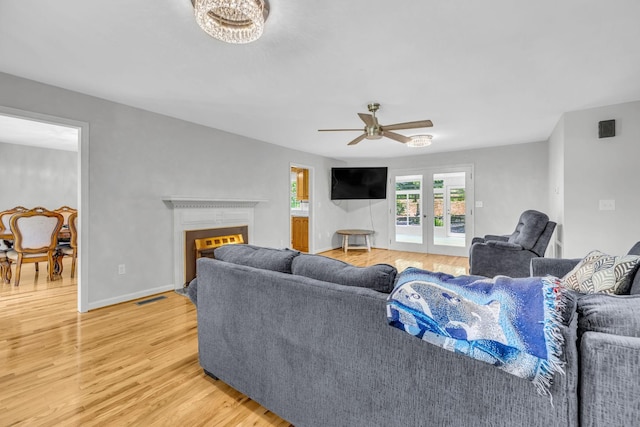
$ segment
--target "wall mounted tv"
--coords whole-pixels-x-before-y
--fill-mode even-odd
[[[331,175],[332,179],[331,186],[331,200],[379,199],[386,199],[387,187],[387,167],[344,167],[342,168],[331,168]]]

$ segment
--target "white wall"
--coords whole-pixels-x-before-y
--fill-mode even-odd
[[[78,153],[74,152],[4,143],[0,142],[0,159],[3,159],[2,171],[3,181],[2,190],[0,194],[0,211],[18,206],[29,208],[41,206],[51,210],[64,206],[77,207],[77,175]]]
[[[424,150],[426,154],[407,157],[373,161],[364,159],[349,161],[349,166],[387,166],[394,169],[408,169],[455,166],[474,164],[474,181],[475,200],[483,202],[483,208],[474,208],[475,236],[482,236],[488,234],[508,234],[512,233],[522,212],[528,209],[534,209],[544,212],[548,212],[548,193],[547,142],[537,142],[533,143],[444,153],[428,154],[428,148]],[[389,241],[388,200],[371,201],[371,215],[369,213],[369,201],[348,201],[349,226],[353,228],[371,228],[371,216],[376,231],[374,246],[384,248],[388,247]]]
[[[314,221],[314,248],[334,248],[334,231],[341,226],[340,219],[345,213],[329,201],[329,171],[331,166],[343,165],[342,162],[288,149],[59,88],[0,73],[0,103],[5,107],[89,123],[89,160],[81,167],[88,170],[88,212],[80,212],[82,223],[88,222],[88,256],[85,260],[88,271],[88,299],[90,309],[173,288],[172,255],[172,210],[162,202],[162,197],[168,195],[231,198],[265,199],[269,202],[257,204],[255,212],[254,244],[287,247],[289,236],[289,170],[291,162],[313,167],[312,192]],[[126,275],[118,275],[118,264],[126,264]]]
[[[563,258],[564,226],[565,221],[564,218],[565,189],[564,182],[565,174],[564,151],[565,147],[564,142],[564,135],[565,129],[563,116],[559,121],[553,131],[549,139],[548,159],[549,169],[549,184],[548,188],[549,200],[549,218],[557,223],[556,230],[550,242],[546,256],[559,258]]]
[[[582,257],[595,248],[613,254],[625,254],[636,241],[640,240],[640,222],[637,217],[640,210],[640,198],[638,190],[638,160],[640,156],[640,101],[565,113],[564,118],[564,224],[563,257]],[[616,137],[598,139],[598,121],[616,119]],[[615,200],[615,211],[599,211],[599,200]]]
[[[288,149],[51,86],[0,73],[0,102],[6,107],[89,123],[89,160],[81,167],[88,172],[88,210],[82,220],[90,225],[88,239],[88,300],[91,308],[173,288],[172,257],[172,211],[162,201],[162,196],[173,195],[269,200],[256,206],[254,244],[286,247],[289,235],[289,168],[291,163],[309,166],[313,171],[312,180],[313,252],[340,246],[335,229],[347,227],[370,228],[371,218],[379,233],[374,244],[382,248],[388,243],[388,201],[364,202],[331,202],[329,196],[331,166],[386,166],[397,169],[473,164],[475,168],[475,200],[483,201],[484,207],[475,209],[475,235],[511,233],[520,213],[528,208],[549,212],[549,177],[561,177],[562,167],[557,165],[549,172],[548,143],[543,142],[446,153],[417,155],[395,159],[338,161]],[[638,239],[640,224],[635,218],[640,202],[635,188],[637,159],[640,152],[640,102],[565,114],[564,120],[564,154],[564,256],[581,256],[594,247],[613,253],[623,253]],[[597,122],[605,119],[617,119],[617,137],[604,140],[597,140]],[[616,199],[616,212],[603,212],[596,210],[599,199]],[[126,263],[127,274],[118,276],[117,265]]]

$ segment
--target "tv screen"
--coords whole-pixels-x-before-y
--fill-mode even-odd
[[[332,178],[331,191],[331,200],[376,199],[386,199],[387,185],[387,167],[351,167],[349,168],[332,168],[331,173]]]

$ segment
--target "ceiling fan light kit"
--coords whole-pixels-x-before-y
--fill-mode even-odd
[[[407,142],[407,146],[410,147],[414,148],[425,147],[431,145],[433,136],[431,135],[426,134],[424,135],[415,135],[410,137],[410,141]]]
[[[431,136],[426,135],[429,137],[428,143],[424,143],[425,135],[420,135],[415,137],[411,137],[392,132],[396,130],[423,128],[428,127],[432,127],[433,123],[429,120],[425,120],[400,123],[389,125],[380,125],[376,116],[376,113],[380,107],[380,103],[370,103],[367,108],[372,114],[358,113],[358,115],[365,125],[363,129],[320,129],[321,132],[332,131],[358,131],[364,133],[347,144],[350,145],[355,145],[365,139],[373,140],[385,137],[410,146],[415,147],[425,146],[431,144]],[[413,144],[423,144],[421,145],[411,145]]]
[[[266,0],[191,0],[194,10],[196,22],[208,35],[225,42],[235,44],[244,44],[257,40],[263,33],[264,25],[269,13],[269,6]]]

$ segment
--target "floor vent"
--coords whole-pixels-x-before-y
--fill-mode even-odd
[[[167,298],[166,297],[166,296],[156,296],[158,297],[151,298],[149,299],[136,302],[135,304],[139,305],[143,305],[154,302],[160,300]]]

